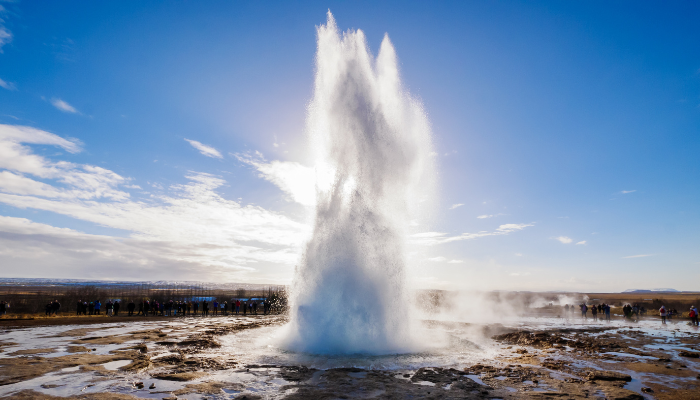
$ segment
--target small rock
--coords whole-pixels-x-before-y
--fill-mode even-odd
[[[143,382],[139,382],[134,385],[139,389],[143,389],[144,387],[144,386]]]
[[[700,352],[682,351],[680,353],[679,351],[679,356],[683,357],[696,358],[700,358]]]
[[[152,383],[149,387],[149,389],[155,389],[156,387],[155,383]]]
[[[403,377],[406,378],[410,378],[411,375],[409,374],[403,374]]]
[[[516,353],[521,354],[525,354],[529,352],[525,349],[521,349],[523,348],[515,350]]]
[[[641,391],[645,393],[650,393],[654,392],[651,388],[647,387],[642,387]]]

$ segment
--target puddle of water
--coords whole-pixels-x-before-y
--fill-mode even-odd
[[[115,371],[124,366],[128,365],[133,361],[129,360],[118,360],[116,361],[109,362],[107,363],[101,364],[104,368],[108,370]]]
[[[606,352],[600,354],[606,355],[606,354],[618,356],[623,357],[630,357],[645,360],[658,360],[658,358],[651,356],[643,356],[629,353],[617,352]]]
[[[487,386],[480,378],[478,375],[467,375],[467,377],[479,384],[485,386]]]

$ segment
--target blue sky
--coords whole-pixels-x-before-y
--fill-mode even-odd
[[[690,1],[661,5],[652,3],[424,2],[206,2],[61,2],[37,3],[0,1],[0,248],[0,275],[10,277],[149,279],[188,279],[288,283],[309,228],[310,206],[301,198],[302,185],[296,177],[309,166],[304,126],[313,83],[316,26],[324,23],[326,10],[331,9],[341,29],[363,29],[374,53],[387,32],[399,56],[404,85],[423,102],[432,125],[439,172],[439,197],[431,221],[421,221],[420,229],[468,239],[425,246],[411,258],[413,277],[422,287],[602,291],[665,287],[695,291],[700,273],[700,29],[700,6]],[[511,223],[522,228],[498,230]]]

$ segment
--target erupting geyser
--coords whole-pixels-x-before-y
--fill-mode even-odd
[[[417,217],[418,204],[432,195],[431,138],[429,123],[420,103],[412,98],[401,86],[395,51],[388,37],[384,37],[377,59],[370,54],[363,31],[347,31],[341,35],[329,11],[327,24],[317,28],[318,42],[314,96],[309,106],[308,123],[309,139],[316,156],[317,200],[314,230],[297,270],[291,296],[291,320],[284,347],[303,352],[341,354],[357,353],[378,354],[407,352],[416,350],[406,286],[406,246],[410,221]]]

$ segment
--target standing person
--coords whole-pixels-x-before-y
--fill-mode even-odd
[[[93,315],[94,313],[94,302],[91,301],[88,306],[89,315]]]
[[[117,316],[120,308],[120,301],[115,301],[114,304],[114,315]]]
[[[195,301],[197,302],[194,302],[193,306],[194,310],[194,315],[197,315],[199,306],[199,301]]]
[[[82,309],[82,300],[78,300],[77,305],[76,311],[76,315],[80,316]]]
[[[698,326],[699,324],[699,320],[697,307],[696,309],[695,306],[691,306],[690,309],[689,316],[691,320],[691,324],[695,326]]]
[[[208,316],[208,303],[207,301],[203,301],[203,315],[204,317]]]
[[[98,299],[95,303],[95,313],[96,315],[100,315],[101,305],[101,303]]]
[[[588,308],[586,304],[584,303],[583,302],[580,306],[581,311],[582,315],[582,319],[583,318],[587,319],[587,308]]]
[[[107,304],[106,302],[106,315],[108,316],[112,316],[113,314],[113,304],[111,300],[108,300]]]
[[[235,303],[235,311],[236,315],[238,315],[240,310],[240,299],[237,299]]]
[[[228,305],[227,301],[224,301],[221,307],[224,316],[227,316],[228,309]]]
[[[667,313],[666,308],[662,305],[660,309],[659,310],[660,315],[662,320],[662,324],[666,324],[666,319]]]
[[[608,304],[604,304],[604,309],[606,321],[610,321],[610,305]]]
[[[128,314],[128,316],[133,316],[133,313],[135,309],[135,302],[134,304],[133,300],[130,300],[127,306]]]
[[[243,308],[243,315],[245,316],[247,313],[248,306],[246,301],[245,300],[242,304]]]
[[[219,303],[215,300],[213,302],[213,315],[217,315],[218,313],[218,307]]]
[[[597,316],[598,310],[596,306],[594,304],[591,308],[593,320],[596,321],[597,321]]]

